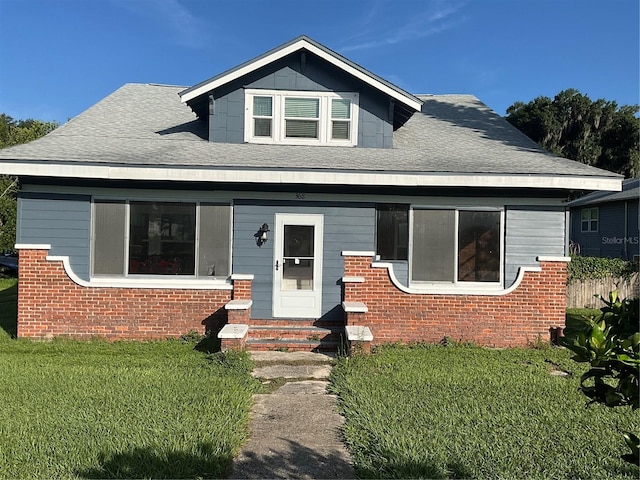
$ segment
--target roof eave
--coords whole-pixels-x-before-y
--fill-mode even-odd
[[[227,168],[209,168],[200,166],[190,167],[83,163],[75,162],[55,162],[18,161],[0,163],[0,174],[35,177],[62,178],[75,178],[105,180],[165,181],[170,182],[216,182],[227,183],[340,185],[411,187],[455,187],[510,188],[621,191],[621,179],[616,176],[591,176],[540,174],[536,175],[520,174],[497,174],[477,173],[369,171],[316,169],[310,170],[291,169]]]
[[[423,103],[420,99],[396,87],[394,88],[363,68],[353,64],[334,52],[304,36],[302,36],[270,51],[206,81],[185,90],[179,93],[182,102],[186,103],[217,88],[252,72],[301,49],[305,49],[362,81],[415,110],[419,111]]]

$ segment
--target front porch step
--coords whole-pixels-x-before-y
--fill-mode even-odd
[[[250,323],[252,327],[268,326],[295,327],[316,327],[323,328],[344,327],[344,319],[266,319],[257,319],[251,318]]]
[[[345,348],[343,344],[340,340],[330,340],[332,341],[321,340],[285,339],[258,339],[248,338],[246,344],[247,351],[278,351],[289,352],[298,351],[324,353],[337,355],[342,353]]]
[[[318,340],[339,340],[340,335],[345,333],[344,326],[333,326],[329,328],[324,327],[306,326],[299,326],[259,325],[261,326],[251,325],[249,329],[249,338],[258,339],[291,339],[317,341]]]

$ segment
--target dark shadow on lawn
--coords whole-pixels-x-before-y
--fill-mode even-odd
[[[294,478],[343,479],[355,478],[355,473],[350,463],[342,455],[328,451],[319,451],[302,445],[294,441],[286,439],[278,439],[277,444],[269,446],[269,454],[258,454],[251,452],[244,452],[234,462],[229,479],[261,479]]]
[[[200,454],[172,451],[168,452],[155,450],[151,448],[138,448],[128,452],[101,455],[99,467],[74,472],[78,477],[90,479],[104,479],[161,478],[181,479],[194,478],[219,478],[224,477],[228,474],[231,463],[231,458],[227,456],[220,456],[213,453],[214,445],[205,442],[199,446]]]

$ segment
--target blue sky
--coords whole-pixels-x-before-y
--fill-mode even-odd
[[[624,105],[640,103],[639,0],[184,0],[0,0],[0,111],[18,119],[33,118],[64,123],[126,83],[133,82],[191,86],[277,46],[303,33],[409,92],[417,94],[472,93],[501,115],[516,101],[528,102],[540,95],[552,97],[566,88],[574,88],[594,99],[603,98]]]

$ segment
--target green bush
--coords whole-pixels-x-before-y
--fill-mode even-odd
[[[579,281],[589,279],[602,279],[612,277],[616,277],[629,278],[638,268],[631,262],[625,261],[619,258],[610,258],[592,257],[573,255],[568,265],[567,283],[570,284]]]
[[[568,317],[563,344],[575,354],[573,360],[584,363],[589,363],[591,368],[581,376],[580,389],[590,400],[589,404],[600,403],[608,407],[629,406],[634,410],[640,408],[640,335],[638,323],[639,313],[639,299],[619,299],[616,291],[612,291],[607,300],[597,295],[605,304],[598,315],[581,317]],[[633,453],[622,458],[639,465],[638,450],[639,444],[638,437],[630,432],[626,432],[622,435]]]

